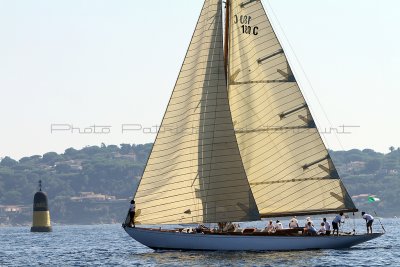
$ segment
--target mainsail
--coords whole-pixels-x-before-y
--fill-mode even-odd
[[[231,0],[229,43],[229,100],[237,138],[246,173],[258,208],[262,217],[302,214],[313,214],[357,210],[343,185],[315,124],[307,104],[300,90],[285,54],[276,36],[260,0]]]
[[[222,0],[206,0],[204,5],[185,59],[142,178],[135,197],[138,215],[136,219],[140,224],[164,224],[241,221],[260,220],[259,214],[248,181],[241,158],[233,126],[228,100],[223,48]]]

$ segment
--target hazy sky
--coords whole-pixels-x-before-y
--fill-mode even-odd
[[[156,135],[138,130],[140,124],[144,128],[159,125],[167,104],[202,6],[203,0],[160,0],[150,1],[128,0],[107,1],[101,0],[35,0],[0,0],[0,158],[8,155],[17,159],[26,155],[41,154],[50,151],[62,152],[69,147],[79,148],[90,145],[152,142]],[[386,152],[389,146],[400,146],[399,104],[400,52],[400,0],[262,0],[287,53],[317,122],[320,128],[336,128],[342,125],[360,127],[344,129],[352,134],[324,134],[329,147],[333,149],[369,148]],[[78,131],[95,125],[97,134],[79,134]],[[53,127],[60,130],[74,127],[73,133],[65,131],[51,132],[51,124],[63,124]],[[122,132],[123,124],[132,124],[129,132]]]

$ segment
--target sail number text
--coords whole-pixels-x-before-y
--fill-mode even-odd
[[[251,16],[243,15],[237,16],[239,15],[234,15],[234,23],[237,24],[241,24],[241,30],[243,34],[256,35],[258,35],[259,29],[259,27],[257,26],[250,26],[250,25],[252,18]]]

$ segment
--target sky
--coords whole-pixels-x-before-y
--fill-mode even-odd
[[[202,6],[203,0],[186,0],[150,1],[128,0],[107,1],[103,0],[22,0],[16,1],[0,0],[0,157],[10,156],[15,159],[36,154],[40,155],[50,151],[61,153],[68,147],[81,148],[88,145],[132,143],[140,144],[154,141],[156,128],[160,123],[174,85]],[[400,15],[400,0],[262,0],[267,12],[289,58],[290,63],[328,147],[335,150],[368,148],[387,153],[390,146],[400,147],[399,106],[400,48]]]

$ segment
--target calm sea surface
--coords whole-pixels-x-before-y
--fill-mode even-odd
[[[0,228],[0,266],[242,266],[391,266],[400,266],[400,239],[399,235],[400,219],[382,219],[388,234],[380,238],[350,249],[340,250],[324,250],[293,252],[261,252],[257,253],[251,252],[196,252],[154,251],[141,245],[129,237],[119,225],[77,226],[55,226],[52,233],[30,233],[29,227],[22,227]],[[365,231],[363,221],[357,219],[358,229]],[[377,219],[374,226],[375,230],[381,230]],[[345,225],[350,229],[353,222],[348,220]]]

